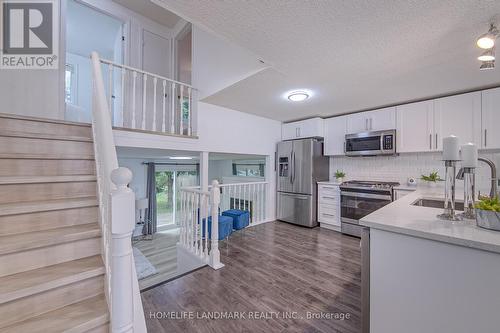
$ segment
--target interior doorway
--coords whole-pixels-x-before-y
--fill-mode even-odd
[[[91,122],[92,90],[92,76],[90,55],[92,51],[98,52],[101,57],[117,63],[123,63],[124,49],[125,22],[115,17],[75,0],[67,0],[66,39],[65,89],[65,120],[84,122]],[[121,90],[120,82],[114,82],[112,95],[116,96]],[[104,75],[104,86],[108,89],[108,75]],[[114,103],[112,107],[117,110],[121,107]],[[119,102],[122,98],[115,98]]]
[[[156,172],[156,196],[157,206],[156,204],[157,223],[158,231],[163,231],[178,227],[180,220],[180,216],[178,213],[180,210],[180,189],[183,187],[196,186],[198,183],[198,171],[196,165],[175,166],[159,165]]]

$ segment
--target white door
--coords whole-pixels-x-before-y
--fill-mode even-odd
[[[396,107],[388,107],[390,108],[385,108],[367,112],[368,123],[368,127],[370,131],[386,130],[395,129],[396,127]]]
[[[169,78],[171,77],[171,41],[161,36],[143,29],[143,53],[142,66],[145,71]]]
[[[367,112],[362,112],[353,114],[347,116],[347,134],[352,134],[357,133],[364,132],[369,130],[369,126],[368,121]]]
[[[171,51],[171,41],[147,30],[143,30],[142,70],[167,78],[171,78],[171,60],[172,56]],[[163,95],[163,88],[161,79],[156,82],[156,110],[154,110],[154,82],[152,78],[148,78],[146,93],[146,122],[145,129],[156,131],[160,131],[162,127],[162,122],[169,124],[171,119],[162,119],[163,115],[161,111],[161,107],[163,102],[163,98],[168,98]],[[170,116],[171,112],[167,112],[165,116]],[[153,121],[157,125],[153,129]],[[170,105],[167,99],[166,104]],[[138,81],[142,84],[142,80]],[[156,113],[156,117],[152,116]]]
[[[341,116],[330,118],[325,120],[324,127],[325,136],[324,153],[326,155],[344,155],[345,136],[346,132],[347,124],[347,116]]]
[[[433,145],[436,150],[442,150],[442,138],[455,134],[458,138],[461,145],[471,141],[480,147],[481,141],[481,92],[470,93],[447,97],[434,100],[434,141]]]
[[[421,102],[402,105],[397,107],[397,124],[396,128],[397,144],[396,143],[397,152],[424,152],[433,150],[433,101],[425,101]]]
[[[499,128],[500,120],[500,88],[496,88],[483,91],[482,94],[482,126],[481,147],[484,149],[496,149],[500,148],[500,132]]]

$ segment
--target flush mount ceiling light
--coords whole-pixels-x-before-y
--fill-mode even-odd
[[[487,70],[494,69],[495,67],[495,61],[493,60],[491,61],[483,61],[483,62],[480,67],[480,70]]]
[[[298,102],[303,101],[309,98],[313,94],[309,91],[305,90],[294,90],[296,91],[287,92],[285,95],[285,97],[289,100],[294,102]]]
[[[174,157],[169,157],[169,159],[176,160],[192,160],[193,158],[194,157],[184,156],[172,156]]]
[[[482,53],[477,59],[484,62],[491,61],[495,60],[495,53],[494,48],[487,50]]]

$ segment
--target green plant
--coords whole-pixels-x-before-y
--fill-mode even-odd
[[[341,170],[337,170],[335,173],[335,178],[344,178],[346,174]]]
[[[500,212],[500,201],[498,196],[492,198],[484,196],[480,196],[482,197],[479,197],[479,201],[475,204],[475,208],[478,209],[497,212]]]
[[[428,175],[421,175],[421,179],[425,181],[432,182],[443,181],[439,175],[437,171],[433,172],[432,172]]]

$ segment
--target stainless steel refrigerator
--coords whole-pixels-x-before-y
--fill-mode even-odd
[[[309,227],[313,227],[317,225],[317,182],[321,181],[325,181],[329,179],[329,158],[323,155],[323,142],[317,139],[311,138],[307,139],[285,141],[278,143],[277,150],[277,219],[283,221]]]

